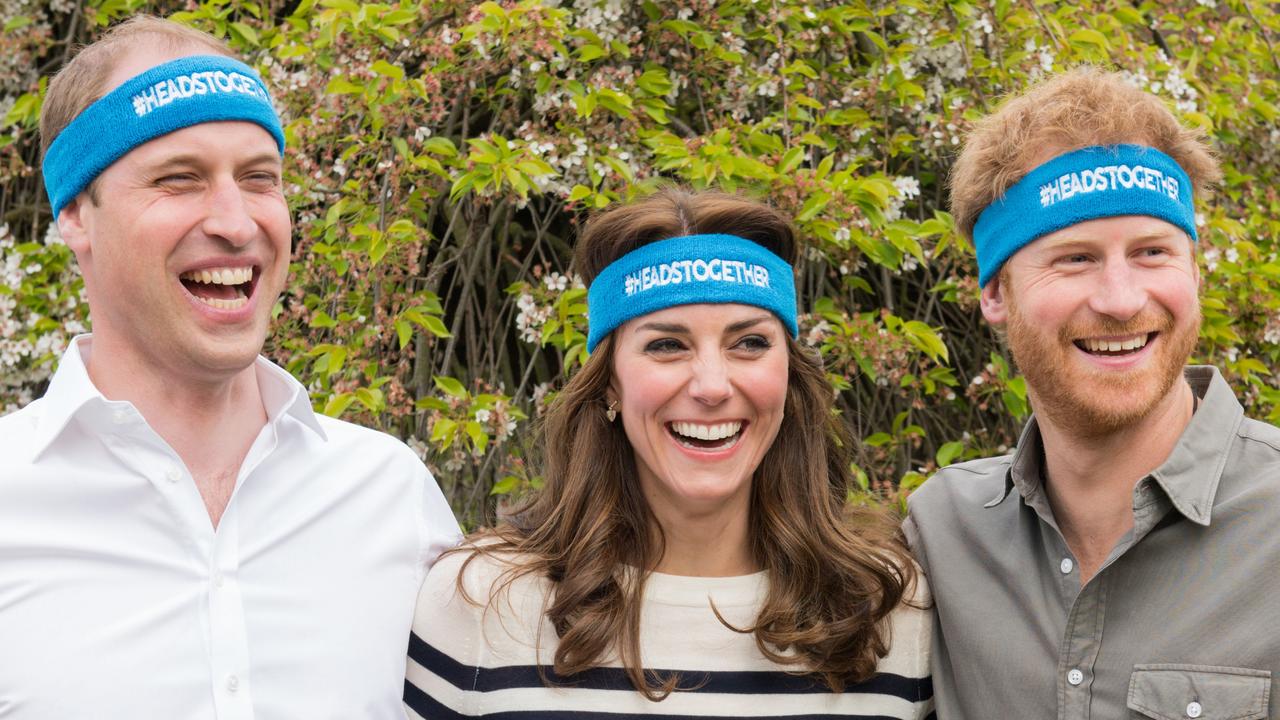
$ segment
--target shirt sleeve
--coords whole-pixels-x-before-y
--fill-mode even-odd
[[[423,574],[431,567],[442,552],[457,545],[461,541],[462,533],[450,507],[437,483],[425,465],[418,461],[417,466],[418,477],[415,482],[421,493],[420,535],[421,541],[421,569]]]
[[[917,563],[927,576],[929,572],[927,560],[923,539],[920,535],[914,516],[911,512],[909,503],[907,517],[903,520],[902,529],[908,545]]]

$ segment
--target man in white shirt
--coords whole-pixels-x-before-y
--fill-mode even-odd
[[[417,456],[392,437],[315,414],[302,385],[259,355],[289,264],[291,222],[282,187],[283,132],[261,79],[214,38],[166,21],[141,17],[123,25],[81,52],[50,84],[42,116],[46,182],[60,234],[75,252],[84,276],[94,331],[73,341],[43,398],[0,420],[0,718],[59,719],[401,718],[405,652],[417,588],[434,556],[457,541],[459,530],[441,493]]]

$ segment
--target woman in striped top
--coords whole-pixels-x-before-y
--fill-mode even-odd
[[[878,511],[849,507],[851,439],[832,409],[831,391],[817,357],[798,345],[793,267],[798,248],[788,220],[766,205],[732,195],[671,189],[593,217],[582,233],[574,264],[589,283],[589,359],[550,405],[543,423],[544,487],[506,520],[441,559],[431,571],[418,599],[406,686],[409,716],[436,719],[482,717],[521,718],[921,718],[931,714],[932,694],[928,673],[930,636],[926,591],[890,520]]]

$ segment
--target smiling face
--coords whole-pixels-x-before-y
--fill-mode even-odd
[[[659,519],[728,511],[747,514],[752,476],[774,440],[782,421],[788,383],[788,358],[785,331],[780,321],[768,311],[740,304],[697,304],[672,307],[633,319],[616,330],[611,396],[619,402],[620,419],[634,452],[641,487],[651,508]]]
[[[1044,236],[1013,254],[999,278],[993,279],[982,291],[982,308],[989,322],[1006,325],[1009,347],[1028,384],[1035,410],[1059,424],[1084,435],[1109,433],[1132,425],[1169,398],[1196,343],[1200,322],[1198,295],[1199,276],[1191,244],[1184,232],[1162,220],[1141,216],[1125,216],[1087,221]]]
[[[273,305],[284,284],[290,253],[290,218],[282,190],[280,156],[273,137],[262,127],[245,121],[196,124],[137,146],[96,178],[96,203],[84,191],[58,216],[61,234],[77,256],[85,279],[93,321],[95,349],[106,348],[113,358],[156,371],[163,377],[210,382],[222,381],[250,366],[264,342]],[[131,55],[113,74],[109,88],[148,68],[188,53],[152,49]],[[94,351],[95,362],[105,354]]]

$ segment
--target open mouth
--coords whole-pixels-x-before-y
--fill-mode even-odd
[[[208,306],[222,310],[237,310],[246,305],[252,295],[256,281],[256,270],[248,265],[241,267],[220,267],[188,271],[180,274],[179,279],[189,294]]]
[[[1098,338],[1087,338],[1073,341],[1075,345],[1080,349],[1092,355],[1103,357],[1118,357],[1134,354],[1140,351],[1157,336],[1158,332],[1150,332],[1123,337],[1102,339]]]
[[[671,422],[666,424],[666,428],[673,438],[682,446],[689,449],[703,451],[714,451],[731,449],[740,440],[747,423],[738,420],[714,424],[705,424],[686,422]]]

